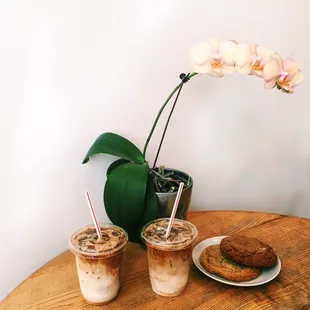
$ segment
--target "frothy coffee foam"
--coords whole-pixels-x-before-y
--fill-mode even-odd
[[[77,250],[88,253],[100,253],[107,252],[118,247],[126,241],[126,237],[124,233],[119,229],[112,227],[107,226],[105,227],[101,227],[102,240],[99,239],[95,228],[93,227],[87,227],[81,230],[75,234],[72,239],[72,244],[75,248]]]
[[[155,243],[159,245],[180,245],[185,244],[189,242],[191,243],[196,233],[192,226],[188,223],[177,219],[174,220],[169,237],[167,239],[165,236],[169,222],[165,219],[154,222],[146,227],[143,234],[145,239],[152,243]]]

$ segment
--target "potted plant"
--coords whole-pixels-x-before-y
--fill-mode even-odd
[[[103,198],[106,211],[111,221],[127,230],[131,241],[138,241],[141,227],[148,222],[161,216],[170,216],[171,209],[180,181],[185,183],[180,204],[180,211],[177,216],[185,219],[189,205],[193,181],[189,175],[181,171],[156,166],[157,161],[169,122],[179,96],[184,84],[198,74],[208,74],[214,77],[222,77],[227,73],[236,72],[240,74],[256,76],[264,80],[266,89],[277,88],[285,93],[292,94],[296,86],[301,82],[303,75],[297,62],[290,58],[284,60],[276,53],[261,46],[250,44],[240,44],[235,41],[227,40],[221,42],[211,39],[194,46],[191,50],[190,57],[194,72],[190,74],[180,74],[181,80],[168,97],[160,109],[149,134],[142,152],[130,141],[123,137],[114,133],[103,133],[95,141],[84,158],[83,163],[87,163],[91,156],[101,153],[110,154],[120,158],[112,163],[107,170],[107,180],[105,185]],[[175,94],[176,96],[164,130],[154,163],[151,167],[146,159],[147,148],[162,112]]]

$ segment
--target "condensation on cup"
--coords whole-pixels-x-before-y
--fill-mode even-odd
[[[180,295],[185,290],[188,279],[189,269],[191,263],[192,249],[195,242],[197,240],[198,232],[195,226],[189,222],[175,218],[173,224],[169,237],[167,239],[165,236],[169,220],[169,218],[165,218],[163,219],[158,219],[149,223],[142,229],[141,236],[147,247],[147,254],[150,280],[153,291],[159,295],[169,297]]]
[[[128,237],[126,232],[121,228],[112,224],[100,224],[102,237],[102,241],[99,240],[94,225],[87,226],[75,232],[71,237],[69,243],[70,250],[75,254],[77,269],[81,292],[85,300],[90,304],[99,305],[111,302],[118,294],[120,286],[120,280],[119,276],[121,263],[122,259],[123,251],[128,242]]]

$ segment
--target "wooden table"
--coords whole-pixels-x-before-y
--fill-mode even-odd
[[[241,232],[246,235],[256,237],[272,245],[282,262],[282,270],[276,279],[265,285],[248,288],[230,286],[214,281],[203,274],[192,264],[186,291],[178,297],[169,298],[158,296],[152,291],[149,280],[146,253],[145,249],[136,244],[130,244],[125,251],[121,277],[121,290],[116,300],[107,305],[99,307],[88,305],[83,299],[80,293],[74,258],[72,254],[67,251],[55,258],[32,275],[16,288],[0,305],[0,310],[40,309],[44,310],[57,309],[139,309],[213,309],[217,310],[238,309],[284,309],[310,309],[310,219],[255,212],[221,211],[210,211],[208,212],[193,212],[189,214],[189,220],[195,224],[199,231],[199,240],[215,236],[232,234]]]

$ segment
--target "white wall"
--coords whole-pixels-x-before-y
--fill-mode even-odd
[[[186,85],[172,120],[160,158],[160,163],[190,172],[195,180],[192,209],[248,209],[310,216],[310,107],[309,103],[310,37],[310,2],[306,0],[234,0],[212,0],[92,1],[64,0],[4,1],[0,3],[0,47],[1,167],[1,202],[0,233],[2,237],[0,272],[0,297],[4,296],[33,271],[66,249],[68,237],[73,230],[91,221],[84,199],[83,190],[89,188],[101,221],[107,221],[102,202],[102,190],[105,180],[105,170],[113,158],[100,156],[84,166],[81,162],[90,145],[101,132],[111,131],[124,135],[142,148],[157,111],[177,82],[179,73],[190,71],[188,53],[193,44],[209,37],[232,38],[242,42],[256,42],[275,50],[284,56],[293,56],[301,62],[306,78],[293,97],[277,91],[264,91],[262,81],[253,78],[234,76],[218,80],[205,76],[196,78]],[[152,162],[164,122],[162,121],[148,152],[148,160]]]

